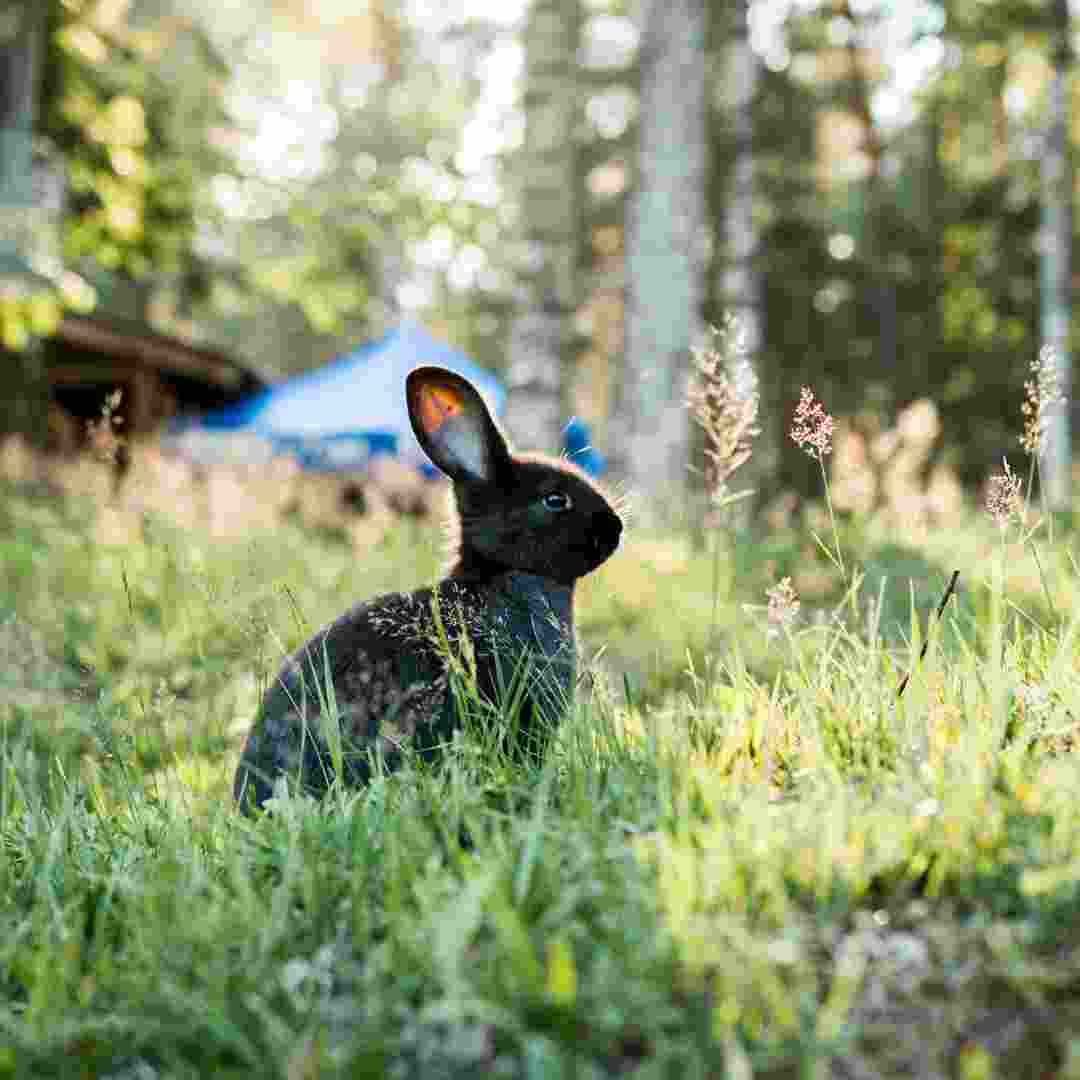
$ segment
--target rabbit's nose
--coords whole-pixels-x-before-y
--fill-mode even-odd
[[[602,521],[598,523],[598,527],[592,531],[593,546],[596,551],[603,551],[612,552],[617,546],[622,532],[622,523],[618,516],[612,513],[604,514]]]

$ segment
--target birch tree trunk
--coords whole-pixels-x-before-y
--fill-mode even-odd
[[[704,0],[644,0],[640,60],[639,137],[635,186],[628,206],[626,328],[624,366],[618,389],[619,412],[613,449],[616,463],[632,491],[641,499],[641,512],[685,512],[689,457],[689,420],[685,402],[690,352],[701,336],[707,228],[705,193],[706,167],[706,11]]]
[[[1067,144],[1068,106],[1066,84],[1070,59],[1069,38],[1069,15],[1067,0],[1053,0],[1053,72],[1049,89],[1049,116],[1046,146],[1041,165],[1042,199],[1041,252],[1041,332],[1044,363],[1053,363],[1064,400],[1051,406],[1040,474],[1048,505],[1053,510],[1068,510],[1071,500],[1071,360],[1069,352],[1070,295],[1071,200],[1073,186]]]
[[[512,439],[521,446],[557,452],[560,448],[567,373],[573,361],[574,340],[572,322],[577,303],[577,271],[580,206],[575,135],[580,104],[577,53],[581,22],[579,0],[532,0],[525,31],[526,72],[523,104],[526,117],[525,143],[517,156],[526,258],[521,270],[525,285],[521,306],[509,333],[507,374],[508,396],[504,418]]]

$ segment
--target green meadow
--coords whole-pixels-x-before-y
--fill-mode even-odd
[[[250,821],[234,811],[228,790],[243,734],[283,652],[357,598],[431,582],[441,565],[439,528],[405,521],[362,542],[292,524],[226,543],[149,516],[122,542],[108,542],[90,505],[9,487],[0,501],[0,1075],[148,1079],[156,1077],[840,1077],[1080,1077],[1080,682],[1075,534],[1063,523],[996,526],[983,513],[907,536],[895,524],[822,519],[816,510],[773,528],[722,529],[701,539],[631,530],[621,551],[581,586],[577,605],[584,658],[579,699],[541,770],[509,761],[491,712],[463,699],[464,728],[438,769],[415,763],[359,792],[335,790],[321,803],[283,796]],[[766,592],[789,576],[801,606],[770,612]],[[960,581],[938,620],[935,613],[953,569]]]

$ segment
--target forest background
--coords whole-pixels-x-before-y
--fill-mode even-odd
[[[943,423],[932,459],[970,488],[1017,447],[1023,386],[1043,346],[1069,357],[1073,182],[1067,156],[1080,136],[1066,6],[1017,0],[896,3],[842,0],[695,5],[657,9],[604,0],[496,4],[246,0],[224,9],[198,0],[55,0],[6,6],[5,170],[8,246],[31,255],[33,285],[8,276],[0,300],[11,401],[32,384],[34,335],[47,335],[65,308],[94,306],[103,275],[135,283],[146,320],[163,331],[228,347],[266,373],[285,374],[318,364],[405,316],[419,318],[509,379],[511,431],[548,445],[571,413],[591,420],[595,439],[639,488],[659,490],[672,471],[656,440],[682,454],[689,435],[644,418],[658,371],[671,381],[658,403],[675,403],[703,328],[736,314],[761,388],[764,432],[755,482],[763,501],[784,489],[812,490],[816,466],[781,436],[804,384],[871,444],[915,400],[933,401]]]

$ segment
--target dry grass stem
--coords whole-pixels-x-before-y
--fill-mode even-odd
[[[119,410],[122,399],[122,392],[118,387],[105,397],[98,420],[87,421],[86,427],[90,450],[94,457],[106,464],[115,464],[125,444],[125,438],[117,431],[123,425],[124,419]]]

